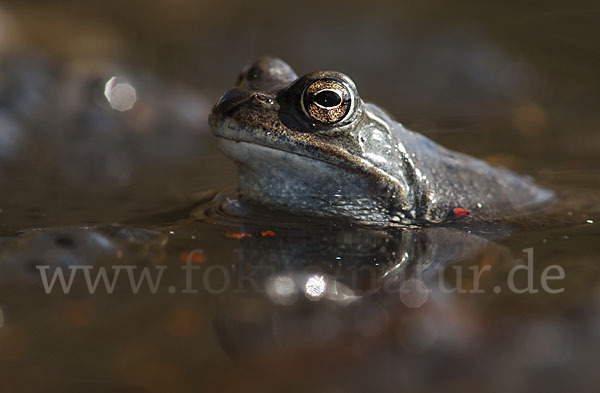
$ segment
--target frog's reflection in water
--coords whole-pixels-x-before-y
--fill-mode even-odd
[[[276,236],[243,239],[235,271],[238,287],[236,291],[220,297],[214,324],[219,343],[225,351],[233,355],[276,349],[322,344],[352,333],[365,337],[386,335],[391,325],[398,326],[398,319],[421,312],[436,313],[437,318],[448,318],[455,310],[438,311],[447,306],[446,294],[460,288],[444,284],[443,268],[479,255],[494,253],[502,257],[508,255],[505,249],[487,238],[469,231],[447,227],[431,227],[389,231],[366,229],[350,229],[312,228],[308,230],[278,230]],[[254,228],[244,228],[249,232],[256,232]],[[422,345],[416,341],[410,345]]]

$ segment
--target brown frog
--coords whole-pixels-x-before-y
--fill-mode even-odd
[[[554,199],[554,193],[538,186],[529,179],[502,168],[492,166],[481,160],[444,148],[421,134],[408,130],[375,105],[363,102],[354,83],[347,75],[333,71],[313,72],[300,77],[281,59],[264,57],[244,69],[234,87],[226,92],[212,110],[208,121],[222,151],[239,166],[239,189],[243,198],[274,210],[310,217],[336,218],[362,224],[390,226],[436,223],[468,214],[483,219],[503,217],[542,207]]]

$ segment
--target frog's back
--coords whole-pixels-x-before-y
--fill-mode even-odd
[[[549,205],[556,199],[554,193],[537,185],[527,176],[519,175],[505,168],[493,166],[479,159],[444,148],[423,135],[411,131],[396,123],[394,130],[404,145],[414,169],[415,184],[419,189],[420,202],[421,206],[420,213],[426,221],[438,222],[446,219],[457,209],[463,209],[482,219],[491,219],[531,212]]]

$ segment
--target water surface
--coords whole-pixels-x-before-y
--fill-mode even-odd
[[[418,5],[344,3],[190,2],[70,2],[58,3],[6,1],[0,12],[0,323],[0,379],[3,392],[70,391],[159,392],[171,391],[342,392],[383,391],[594,391],[599,385],[595,369],[600,354],[600,245],[599,90],[597,6],[581,3],[507,4],[503,2],[428,2]],[[442,227],[386,230],[301,221],[240,220],[218,214],[213,196],[235,192],[235,168],[218,150],[205,121],[210,107],[233,82],[242,65],[263,54],[279,55],[300,72],[335,68],[353,77],[363,98],[381,105],[407,126],[419,130],[443,145],[532,176],[559,195],[559,203],[542,213],[483,225],[462,221]],[[135,89],[136,99],[131,109],[120,112],[105,91],[112,78]],[[57,280],[51,291],[47,288],[56,269],[75,276],[67,295]],[[101,279],[92,294],[85,273],[93,281],[103,267],[116,286],[108,290]],[[145,281],[135,288],[145,268],[155,288]]]

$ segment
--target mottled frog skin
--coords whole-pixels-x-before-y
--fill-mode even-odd
[[[363,102],[354,83],[348,76],[336,71],[313,72],[300,77],[282,60],[264,57],[244,69],[234,87],[226,92],[212,110],[209,121],[220,148],[239,167],[239,190],[243,198],[273,210],[309,217],[340,219],[367,225],[414,225],[443,222],[467,210],[473,218],[492,219],[537,209],[553,200],[553,193],[537,186],[530,180],[503,168],[494,167],[478,159],[446,149],[421,134],[408,130],[375,105]]]

